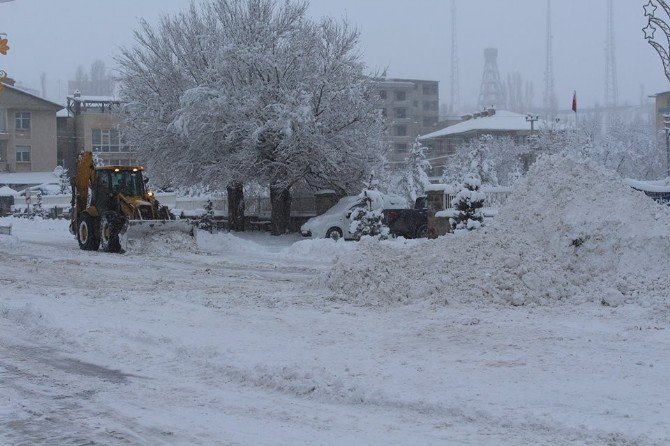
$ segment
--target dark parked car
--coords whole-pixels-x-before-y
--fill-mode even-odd
[[[397,236],[401,236],[409,239],[414,238],[422,238],[427,237],[428,233],[427,204],[426,196],[417,198],[413,209],[387,209],[383,210],[384,220],[384,224],[388,226],[392,235]]]

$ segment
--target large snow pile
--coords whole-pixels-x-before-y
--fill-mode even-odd
[[[392,245],[366,242],[349,258],[339,260],[325,277],[326,284],[344,299],[361,304],[382,304],[428,299],[434,303],[465,302],[528,304],[545,304],[560,300],[595,301],[614,306],[629,302],[645,303],[664,302],[670,294],[670,211],[629,186],[616,174],[592,162],[579,160],[563,154],[541,158],[531,169],[526,179],[516,189],[491,226],[479,231],[450,235],[406,251],[394,249]]]

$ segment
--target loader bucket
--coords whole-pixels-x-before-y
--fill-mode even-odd
[[[197,249],[197,244],[195,238],[195,228],[193,224],[186,221],[178,220],[129,220],[125,233],[121,237],[121,242],[125,249],[132,251],[169,251],[174,249],[179,250],[193,250]]]

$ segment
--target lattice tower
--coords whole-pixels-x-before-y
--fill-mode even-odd
[[[504,107],[505,103],[504,90],[501,82],[497,63],[498,51],[496,48],[488,48],[484,50],[485,62],[482,79],[478,103],[479,108],[483,108],[492,106],[499,109]]]

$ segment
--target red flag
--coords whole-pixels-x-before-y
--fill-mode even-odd
[[[576,91],[574,91],[572,105],[572,111],[576,113],[577,111],[577,100]]]

